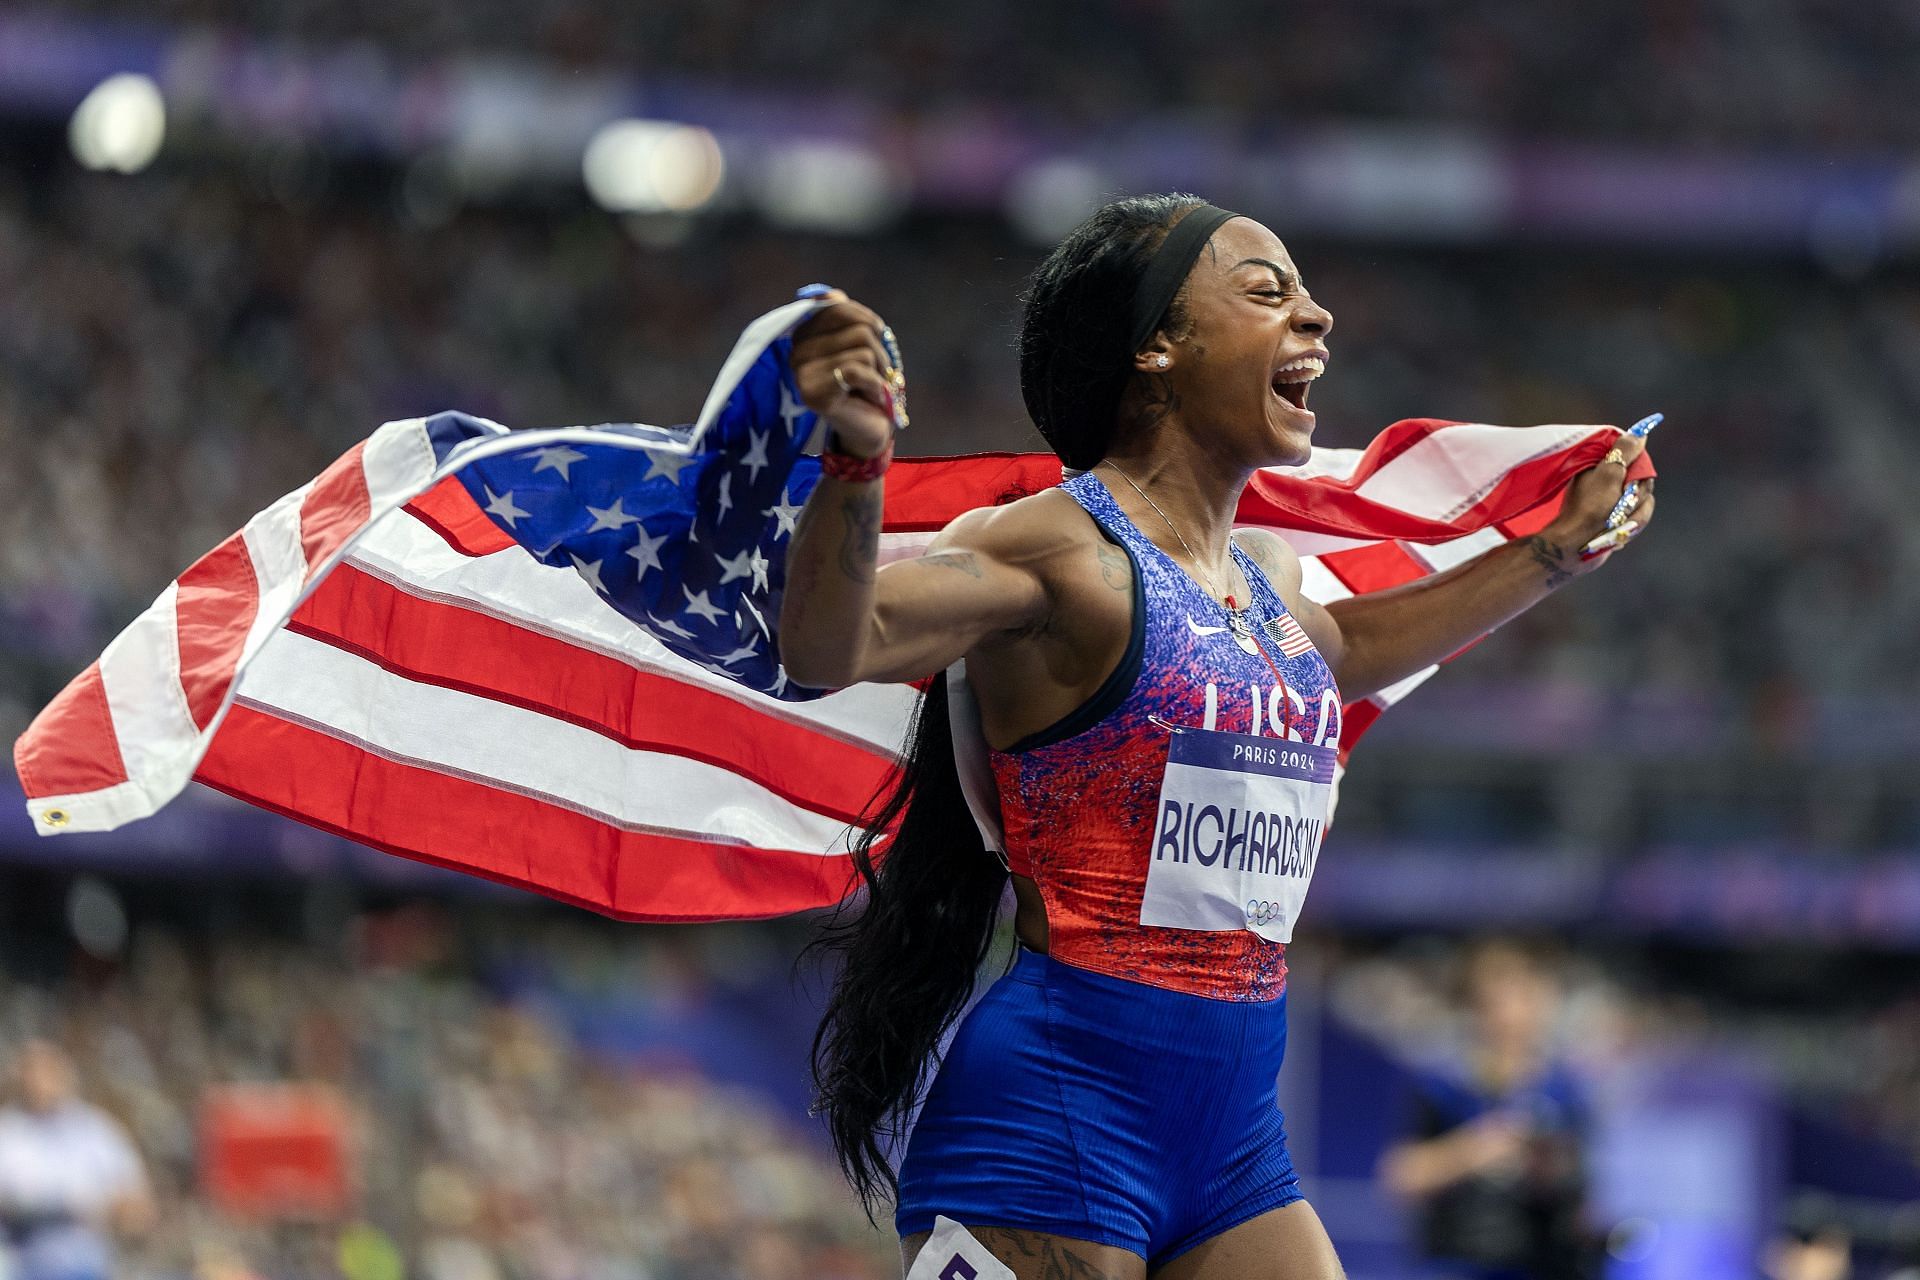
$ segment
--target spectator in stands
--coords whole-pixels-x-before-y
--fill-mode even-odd
[[[19,1101],[0,1110],[0,1229],[13,1256],[11,1270],[18,1280],[106,1280],[113,1272],[114,1236],[141,1234],[153,1224],[154,1212],[143,1163],[121,1126],[105,1112],[79,1097],[73,1063],[59,1047],[37,1038],[22,1045],[16,1063]]]
[[[1483,1280],[1577,1280],[1597,1274],[1597,1252],[1585,1223],[1583,1148],[1586,1109],[1580,1087],[1552,1051],[1551,1036],[1558,989],[1553,975],[1539,958],[1513,943],[1495,941],[1478,948],[1466,963],[1466,992],[1474,1036],[1459,1060],[1416,1075],[1413,1132],[1383,1156],[1380,1173],[1389,1191],[1417,1206],[1420,1246],[1428,1258],[1448,1264],[1456,1275]]]

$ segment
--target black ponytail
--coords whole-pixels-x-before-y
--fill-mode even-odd
[[[879,808],[862,818],[867,831],[855,844],[852,858],[866,889],[864,905],[844,904],[808,949],[838,956],[842,963],[811,1050],[817,1112],[823,1115],[841,1167],[872,1219],[897,1188],[889,1151],[898,1144],[929,1077],[940,1041],[968,1003],[977,973],[988,957],[1008,873],[996,856],[985,849],[960,787],[953,751],[945,676],[934,677],[916,712],[905,756]],[[898,820],[898,830],[876,861],[877,835]]]
[[[1008,872],[981,842],[956,772],[944,675],[933,678],[917,709],[904,756],[890,787],[860,822],[866,832],[854,846],[853,861],[866,891],[844,903],[809,948],[841,961],[811,1052],[817,1114],[823,1115],[840,1164],[871,1218],[898,1188],[891,1160],[931,1075],[939,1043],[968,1004],[977,974],[989,955]],[[1184,194],[1118,200],[1100,209],[1063,241],[1037,269],[1029,289],[1019,346],[1022,391],[1037,427],[1066,466],[1086,471],[1105,456],[1115,433],[1122,394],[1132,374],[1129,334],[1135,289],[1170,226],[1204,201]],[[1168,310],[1168,326],[1183,323],[1178,301]],[[878,835],[898,821],[898,830],[882,850]]]

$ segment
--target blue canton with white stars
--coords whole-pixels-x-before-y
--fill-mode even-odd
[[[542,563],[577,573],[612,607],[696,665],[784,701],[807,701],[828,692],[791,684],[779,665],[774,637],[785,580],[785,555],[802,508],[820,473],[819,459],[802,452],[816,432],[816,417],[800,400],[791,365],[792,339],[782,336],[761,351],[729,394],[722,409],[692,453],[646,448],[647,441],[685,445],[692,428],[659,428],[628,424],[571,430],[563,443],[550,432],[527,432],[529,448],[473,458],[454,474],[493,522]],[[429,434],[443,457],[483,429],[465,414],[444,413],[428,421]]]

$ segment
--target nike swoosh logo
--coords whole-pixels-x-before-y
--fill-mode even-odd
[[[1187,625],[1192,633],[1197,636],[1206,636],[1225,632],[1226,627],[1203,627],[1195,623],[1189,615],[1186,619]]]

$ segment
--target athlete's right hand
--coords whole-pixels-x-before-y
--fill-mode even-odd
[[[887,446],[895,430],[886,374],[892,370],[881,336],[883,321],[872,310],[848,298],[844,291],[834,290],[825,295],[833,303],[806,320],[793,334],[792,364],[804,404],[829,423],[838,451],[862,457],[876,456]]]

